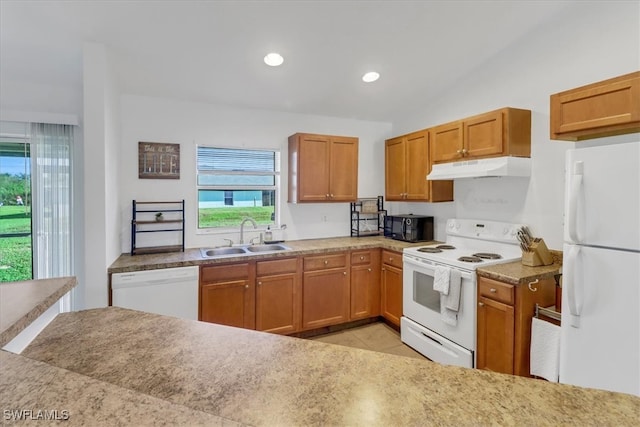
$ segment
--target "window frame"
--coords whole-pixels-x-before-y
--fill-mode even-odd
[[[271,229],[276,229],[280,228],[281,220],[280,204],[281,198],[281,153],[280,149],[272,148],[264,148],[238,147],[204,144],[197,144],[195,152],[195,192],[196,198],[195,221],[196,235],[209,234],[227,234],[231,232],[238,232],[240,223],[232,227],[211,227],[201,228],[199,222],[199,194],[201,190],[227,191],[230,190],[247,190],[251,191],[272,190],[275,192],[274,203],[274,220],[270,225]],[[200,147],[208,148],[221,149],[255,151],[264,151],[274,153],[274,173],[254,172],[243,173],[238,171],[221,171],[218,174],[213,171],[207,171],[203,174],[200,171],[198,167],[198,155]],[[244,185],[240,185],[231,187],[227,185],[200,185],[198,179],[200,175],[262,175],[274,177],[274,185],[262,185],[258,186]],[[258,225],[259,229],[266,229],[266,225]]]

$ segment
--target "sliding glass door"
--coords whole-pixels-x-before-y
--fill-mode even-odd
[[[0,282],[70,276],[74,274],[73,255],[73,222],[72,154],[74,127],[69,125],[9,122],[0,122]]]
[[[27,280],[33,279],[33,249],[31,212],[32,204],[31,177],[31,145],[20,138],[0,137],[0,282]]]

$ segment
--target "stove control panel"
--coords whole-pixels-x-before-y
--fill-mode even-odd
[[[517,242],[517,232],[522,226],[522,224],[518,224],[494,221],[463,219],[449,219],[447,222],[446,232],[448,236],[456,236],[470,238],[475,238],[484,240],[508,242],[510,243]]]

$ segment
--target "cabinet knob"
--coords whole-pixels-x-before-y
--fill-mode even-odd
[[[477,304],[481,307],[484,306],[484,303],[480,302]]]
[[[373,270],[370,268],[369,267],[367,271],[370,272]]]
[[[464,152],[460,149],[459,148],[456,152],[458,153],[456,154],[461,154]]]
[[[490,291],[492,293],[496,293],[496,289],[495,288],[491,288]]]
[[[343,275],[346,276],[347,274],[346,270],[344,273],[343,271]]]
[[[245,288],[248,289],[249,287],[248,283],[247,285],[246,283]]]
[[[325,198],[326,196],[327,200],[329,198],[329,194],[326,194]]]
[[[260,281],[259,280],[258,285],[262,285],[262,282]]]
[[[462,149],[462,154],[465,155],[468,153],[468,150],[464,149]]]
[[[393,261],[393,257],[390,257],[389,260],[391,263]]]
[[[360,256],[360,260],[364,260],[364,256]]]
[[[324,265],[328,265],[328,260],[324,260]]]
[[[334,195],[332,194],[330,194],[330,198],[334,198]]]

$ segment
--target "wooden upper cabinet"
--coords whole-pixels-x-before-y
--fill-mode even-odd
[[[426,177],[431,169],[431,163],[429,157],[429,133],[427,129],[406,135],[390,139],[385,142],[385,195],[387,200],[394,201],[404,200],[409,201],[427,201],[436,202],[453,200],[453,181],[427,181]]]
[[[433,164],[442,163],[472,159],[503,156],[510,156],[529,157],[531,142],[531,111],[512,108],[504,108],[454,122],[436,126],[430,130],[431,139],[430,154]]]
[[[337,136],[305,134],[298,133],[289,137],[289,202],[295,203],[302,202],[350,202],[357,200],[358,146],[358,138]]]
[[[386,199],[391,201],[396,200],[403,200],[406,186],[406,146],[404,137],[399,137],[390,139],[385,142],[385,193]]]
[[[632,73],[551,95],[550,100],[550,139],[560,140],[575,141],[621,134],[640,132],[640,71]]]
[[[463,132],[462,121],[455,122],[441,125],[435,127],[430,130],[431,142],[431,159],[433,163],[440,163],[460,160],[462,156],[463,140]]]

